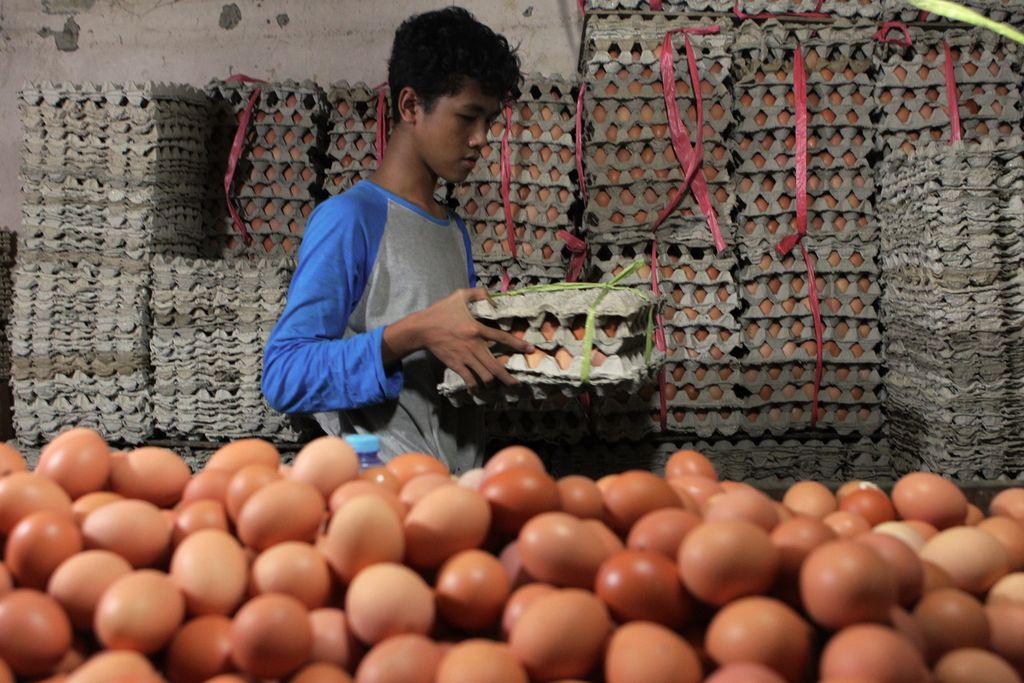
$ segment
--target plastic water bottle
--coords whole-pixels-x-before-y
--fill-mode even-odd
[[[360,466],[360,470],[364,471],[371,468],[382,466],[383,462],[379,458],[378,454],[380,446],[380,440],[378,436],[371,434],[351,434],[344,437],[347,442],[353,447],[356,452],[359,459]]]

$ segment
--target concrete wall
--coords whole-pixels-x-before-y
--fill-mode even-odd
[[[452,3],[441,0],[238,0],[225,4],[224,0],[0,0],[0,226],[18,227],[20,220],[18,172],[21,136],[16,94],[26,81],[43,80],[98,81],[158,80],[203,85],[212,78],[241,73],[265,79],[311,78],[324,85],[340,79],[381,82],[386,76],[386,61],[395,27],[407,15]],[[519,45],[525,71],[574,74],[582,25],[575,0],[461,0],[459,4]]]

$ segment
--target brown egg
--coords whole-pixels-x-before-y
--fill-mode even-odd
[[[955,584],[951,576],[947,571],[928,561],[923,560],[921,561],[923,573],[922,595],[940,588],[954,588]]]
[[[109,551],[101,550],[89,550],[71,556],[57,567],[50,578],[47,587],[47,593],[58,602],[67,614],[73,626],[79,630],[87,630],[92,628],[95,609],[103,592],[116,580],[132,572],[132,566],[122,557]]]
[[[53,481],[62,487],[72,499],[104,488],[111,469],[111,458],[109,446],[103,437],[93,430],[85,428],[74,428],[60,434],[42,449],[36,469],[36,473]]]
[[[352,679],[346,671],[332,664],[320,662],[307,665],[303,667],[289,679],[289,683],[351,683]]]
[[[905,543],[890,535],[871,532],[857,537],[855,541],[872,547],[892,568],[896,580],[897,590],[897,600],[901,605],[908,606],[917,601],[921,594],[924,578],[921,562],[917,555]]]
[[[888,497],[882,490],[863,489],[852,492],[844,497],[839,509],[857,514],[864,518],[872,527],[878,524],[895,520],[896,513]]]
[[[948,653],[942,657],[934,667],[934,683],[977,683],[982,680],[988,683],[1021,683],[1021,677],[1006,660],[991,652],[976,648],[962,648]]]
[[[109,503],[125,499],[125,497],[111,491],[95,491],[97,492],[88,493],[75,500],[72,504],[72,512],[75,523],[80,526],[85,517],[92,511]]]
[[[465,631],[480,631],[496,624],[500,618],[510,591],[509,581],[501,564],[495,557],[481,550],[472,549],[457,553],[446,561],[439,570],[435,584],[436,603],[439,615],[450,625]]]
[[[393,563],[378,563],[361,570],[351,582],[346,593],[344,610],[353,634],[362,642],[371,645],[391,636],[407,633],[427,634],[431,629],[435,618],[435,600],[433,592],[420,576],[405,566]]]
[[[608,488],[619,476],[619,474],[612,473],[601,477],[595,481],[595,484],[602,493],[602,497],[605,494]]]
[[[471,490],[478,491],[483,483],[485,472],[483,467],[470,469],[458,476],[457,484]]]
[[[1005,575],[994,584],[988,592],[986,599],[986,604],[993,604],[1005,602],[1024,604],[1024,572],[1016,572]]]
[[[40,676],[51,672],[71,647],[71,624],[59,604],[47,594],[31,589],[16,589],[0,597],[0,657],[18,677]]]
[[[152,566],[160,562],[166,557],[171,542],[172,524],[156,506],[145,501],[126,499],[107,504],[91,512],[82,522],[81,528],[85,548],[110,550],[125,558],[136,568]]]
[[[869,481],[854,480],[846,482],[837,489],[836,494],[837,503],[848,495],[859,490],[880,490],[878,485]]]
[[[335,513],[349,501],[357,497],[365,495],[373,495],[383,500],[392,509],[399,520],[403,519],[408,509],[400,500],[398,494],[385,487],[360,479],[343,484],[331,494],[328,506],[331,513]]]
[[[327,607],[313,610],[308,614],[313,637],[313,644],[309,660],[316,662],[322,662],[334,664],[347,671],[352,671],[356,663],[363,654],[362,649],[349,628],[343,611],[337,608]]]
[[[929,683],[930,675],[919,652],[909,641],[888,627],[872,624],[858,624],[844,628],[831,638],[822,653],[820,663],[820,676],[821,680],[842,679],[871,681],[875,683]]]
[[[686,495],[701,509],[713,495],[723,493],[724,489],[718,481],[699,475],[684,475],[670,478],[666,480],[673,489]]]
[[[44,590],[52,573],[64,561],[82,550],[82,538],[77,526],[67,515],[49,510],[42,510],[23,517],[13,528],[7,538],[4,553],[4,560],[10,573],[21,587]]]
[[[1024,488],[1018,487],[1004,490],[998,493],[992,500],[989,507],[990,514],[994,516],[997,515],[1013,518],[1024,525]]]
[[[277,449],[270,443],[261,439],[250,438],[236,440],[223,446],[213,454],[204,466],[204,470],[226,470],[236,472],[248,465],[259,464],[276,471],[280,461],[280,455]]]
[[[683,589],[674,563],[658,552],[647,550],[624,550],[610,556],[601,566],[596,577],[594,591],[607,606],[613,617],[620,623],[631,621],[650,621],[672,628],[680,628],[688,617],[691,609],[690,598]]]
[[[252,564],[250,578],[252,590],[255,594],[272,593],[280,593],[294,596],[310,610],[326,606],[331,594],[332,584],[330,572],[326,560],[316,548],[308,543],[290,541],[277,544],[263,551]]]
[[[760,664],[742,662],[728,664],[716,670],[712,675],[705,679],[703,683],[786,683],[786,680],[773,670]]]
[[[0,683],[16,683],[13,673],[5,662],[0,658]]]
[[[410,509],[428,493],[443,486],[454,486],[458,484],[450,476],[431,472],[419,475],[409,480],[399,491],[398,498],[406,510]]]
[[[686,535],[701,523],[700,517],[687,510],[676,508],[664,508],[646,514],[634,523],[630,530],[626,543],[629,548],[641,550],[652,550],[661,553],[674,562],[677,557],[679,548]]]
[[[313,638],[307,610],[297,599],[287,595],[270,593],[258,596],[243,604],[233,619],[230,635],[232,658],[235,664],[241,671],[260,678],[281,678],[293,672],[307,661],[312,648]]]
[[[45,510],[49,510],[66,515],[70,520],[73,516],[71,510],[71,499],[63,488],[47,478],[28,472],[15,472],[0,478],[0,536],[7,535],[22,518],[34,512]]]
[[[349,583],[359,571],[372,564],[380,562],[400,562],[405,553],[405,539],[401,521],[390,506],[381,498],[371,495],[364,495],[353,499],[341,508],[332,516],[320,548],[332,569],[344,583]]]
[[[861,622],[887,622],[890,609],[896,604],[897,584],[893,569],[874,549],[854,541],[838,540],[818,546],[806,558],[800,572],[800,593],[807,613],[817,624],[830,629],[837,629]]]
[[[790,486],[784,495],[782,502],[787,508],[796,513],[820,519],[837,510],[838,506],[835,495],[824,485],[815,481],[800,481]]]
[[[1003,545],[992,535],[975,527],[958,526],[943,530],[927,541],[919,554],[920,558],[933,563],[948,572],[952,578],[955,586],[969,592],[980,595],[989,589],[995,582],[1009,571],[1009,557]]]
[[[714,496],[708,500],[704,510],[704,521],[709,522],[731,520],[743,520],[753,523],[769,532],[778,524],[779,518],[772,501],[762,493],[748,489],[737,489]]]
[[[167,649],[165,669],[171,683],[202,683],[216,675],[233,671],[234,667],[231,658],[231,619],[222,615],[208,615],[195,618],[185,623],[173,637]]]
[[[569,475],[557,480],[557,484],[562,511],[583,519],[588,518],[603,519],[604,511],[603,495],[592,480],[586,477],[578,475]]]
[[[95,633],[99,641],[108,649],[130,649],[146,654],[152,654],[164,648],[183,621],[185,613],[185,601],[181,593],[169,576],[156,570],[144,569],[134,571],[118,578],[103,593],[96,607],[94,618]]]
[[[598,520],[590,518],[581,520],[582,526],[592,531],[604,545],[607,554],[612,554],[624,550],[625,546],[620,537],[616,534],[602,522]]]
[[[1006,603],[985,606],[985,610],[990,629],[990,641],[989,645],[992,651],[1004,658],[1020,671],[1024,671],[1024,640],[1019,635],[1024,632],[1024,606],[1016,604]]]
[[[914,619],[919,627],[927,645],[927,660],[933,662],[947,652],[962,647],[987,647],[989,642],[989,626],[983,605],[976,598],[961,590],[954,588],[944,588],[925,593],[913,610]]]
[[[493,527],[500,531],[509,534],[517,534],[523,525],[530,519],[540,513],[558,510],[562,507],[558,485],[546,472],[530,465],[519,465],[507,467],[487,477],[480,488],[480,492],[491,506]]]
[[[885,522],[874,527],[871,532],[886,534],[894,537],[902,541],[916,553],[924,546],[925,540],[917,529],[905,522]]]
[[[1024,568],[1024,525],[1009,517],[995,516],[983,520],[977,524],[977,528],[995,537],[1008,553],[1010,571],[1018,571]]]
[[[753,662],[768,666],[789,681],[796,682],[803,679],[811,663],[812,647],[812,628],[796,611],[774,598],[756,596],[738,599],[726,605],[712,619],[707,631],[705,644],[709,655],[720,665],[742,662]]]
[[[176,546],[188,535],[204,529],[215,529],[227,532],[229,527],[226,511],[222,503],[216,500],[204,499],[191,502],[181,507],[174,516],[174,525],[172,531],[172,544]]]
[[[137,652],[126,650],[107,650],[99,652],[91,657],[68,676],[67,683],[109,683],[127,681],[134,683],[151,683],[152,679],[156,674],[149,659]]]
[[[501,449],[492,455],[485,464],[484,471],[484,479],[486,480],[512,467],[529,467],[547,473],[543,462],[536,452],[527,447],[519,445],[513,445]]]
[[[189,613],[195,615],[219,614],[231,615],[245,597],[249,569],[244,551],[235,538],[227,532],[212,529],[198,531],[186,537],[173,553],[169,573],[174,584],[182,593]]]
[[[968,526],[977,526],[985,517],[984,512],[974,504],[969,503],[967,514],[964,524]]]
[[[388,461],[384,467],[396,478],[401,486],[418,475],[430,472],[446,475],[451,475],[447,467],[438,459],[429,455],[421,453],[405,453],[397,456]]]
[[[420,634],[403,634],[388,638],[370,649],[360,663],[355,676],[356,683],[436,683],[436,672],[443,655],[440,647],[432,641]]]
[[[610,640],[605,657],[605,679],[607,683],[634,683],[640,681],[651,683],[671,682],[678,683],[699,683],[702,679],[702,667],[696,652],[690,644],[676,633],[661,625],[638,621],[623,625],[615,631]]]
[[[773,529],[770,538],[779,553],[779,568],[775,585],[775,593],[786,602],[796,605],[800,605],[799,584],[799,575],[802,564],[811,551],[823,544],[837,538],[835,532],[817,517],[797,516],[782,522]]]
[[[524,525],[518,537],[518,549],[523,565],[530,575],[541,581],[555,585],[592,589],[597,572],[601,564],[608,557],[608,549],[596,532],[584,525],[583,520],[563,512],[548,512],[536,516]]]
[[[226,509],[231,519],[236,522],[244,504],[255,492],[270,483],[281,480],[282,476],[275,468],[271,468],[261,464],[244,465],[234,473],[229,481],[224,493],[224,501]]]
[[[267,484],[253,493],[242,506],[237,519],[237,531],[239,539],[246,545],[258,551],[264,550],[277,543],[288,541],[313,542],[326,513],[326,501],[314,486],[299,481],[281,480]]]
[[[532,679],[543,680],[572,677],[585,677],[599,660],[612,630],[612,624],[606,609],[602,602],[590,592],[577,589],[564,589],[552,594],[540,596],[527,608],[515,624],[509,636],[509,645],[513,654],[524,666]]]
[[[936,474],[925,472],[917,472],[903,476],[897,481],[892,490],[892,502],[901,519],[925,521],[940,530],[950,527],[963,524],[967,513],[967,501],[962,491],[952,482]]]
[[[912,528],[917,531],[920,536],[926,541],[928,540],[938,533],[938,530],[932,525],[926,522],[918,520],[907,520],[905,523]]]
[[[194,501],[208,499],[220,502],[226,506],[226,492],[230,481],[234,474],[234,470],[220,469],[204,469],[193,476],[184,488],[179,505],[184,505]]]
[[[11,576],[4,563],[0,560],[0,597],[10,592],[13,588],[13,579]]]
[[[456,486],[449,486],[436,489],[427,494],[408,512],[403,521],[406,563],[416,567],[427,568],[437,567],[458,551],[479,547],[486,538],[491,524],[491,507],[480,493]]]
[[[512,654],[506,644],[482,639],[472,639],[457,644],[444,655],[439,664],[436,677],[437,683],[530,683],[525,670]]]
[[[0,443],[0,478],[15,472],[24,472],[28,470],[27,464],[23,456],[13,447],[5,443]]]
[[[384,465],[367,469],[360,473],[359,479],[375,485],[397,494],[402,487],[402,483]]]
[[[927,641],[920,627],[917,623],[912,614],[899,606],[894,606],[890,611],[889,620],[889,624],[893,629],[912,643],[922,656],[927,656]]]
[[[167,449],[154,447],[143,447],[131,451],[112,461],[110,472],[110,481],[111,489],[127,497],[148,501],[159,507],[172,507],[180,500],[185,487],[191,476],[189,466],[175,453]]]
[[[359,475],[359,459],[354,449],[344,438],[333,436],[323,436],[307,443],[295,457],[289,476],[292,479],[310,484],[316,487],[325,499],[329,498],[332,492],[344,483],[357,479]]]
[[[718,480],[718,475],[711,461],[702,453],[692,450],[681,450],[670,455],[666,461],[664,469],[664,477],[668,479],[681,476],[694,475],[702,476],[714,480]]]
[[[513,540],[502,549],[498,557],[512,590],[535,580],[529,575],[522,563],[517,540]]]
[[[870,530],[870,525],[865,518],[858,514],[845,510],[839,510],[825,516],[822,521],[828,526],[841,538],[853,538]]]
[[[779,553],[764,530],[752,523],[740,520],[702,523],[688,534],[680,547],[677,560],[679,574],[684,584],[691,594],[710,604],[720,606],[736,598],[764,592],[774,583],[779,565]]]
[[[678,496],[667,482],[650,472],[638,470],[622,472],[610,485],[604,494],[605,514],[609,526],[618,533],[626,534],[636,521],[649,512],[663,508],[681,508],[682,504]]]

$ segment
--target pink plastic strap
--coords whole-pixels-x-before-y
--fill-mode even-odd
[[[585,16],[586,12],[585,0],[577,0],[578,9],[579,9],[581,16]]]
[[[797,216],[796,233],[783,238],[776,247],[777,252],[784,256],[789,254],[798,243],[800,245],[808,275],[809,302],[813,318],[816,347],[816,358],[815,379],[812,400],[811,427],[815,425],[818,419],[820,386],[823,373],[823,340],[824,332],[813,261],[804,241],[807,233],[808,219],[807,164],[807,134],[808,122],[806,80],[802,48],[798,43],[794,56],[794,91],[796,111],[796,206]]]
[[[566,277],[566,282],[576,282],[582,273],[588,249],[587,244],[584,240],[563,229],[557,231],[556,235],[565,242],[569,250],[572,255]]]
[[[951,129],[951,136],[950,145],[962,139],[961,124],[958,101],[959,97],[950,45],[944,40],[945,63],[944,67],[947,90],[947,97]]]
[[[797,17],[823,19],[831,19],[832,17],[828,14],[820,11],[823,5],[824,0],[817,0],[814,10],[805,12],[792,12],[778,13],[766,12],[753,15],[745,14],[740,7],[740,0],[736,0],[733,11],[736,17],[742,20],[746,20],[751,19],[755,20],[770,19],[780,17]]]
[[[509,276],[508,270],[503,268],[501,281],[501,285],[500,292],[506,292],[510,289],[511,283],[510,274]]]
[[[249,234],[232,197],[232,189],[238,162],[241,156],[254,108],[261,94],[261,88],[255,88],[250,97],[239,121],[229,155],[223,183],[226,205],[235,228],[240,235],[245,245],[250,245],[253,240]],[[257,83],[265,83],[265,81],[240,74],[235,74],[228,78],[228,82]]]
[[[650,0],[650,5],[652,10],[657,11],[663,11],[663,0]]]
[[[505,123],[501,143],[500,173],[501,177],[501,192],[507,235],[507,242],[512,258],[517,258],[517,245],[513,223],[510,198],[511,164],[509,146],[509,140],[511,124],[511,116],[512,112],[510,103],[506,103],[504,107],[504,115]]]
[[[376,125],[375,135],[376,155],[377,166],[379,167],[383,159],[387,143],[387,135],[388,115],[386,101],[386,97],[388,85],[386,82],[380,84],[375,88],[377,92]]]
[[[907,25],[898,21],[886,21],[881,26],[878,31],[874,34],[873,39],[878,42],[896,44],[909,48],[912,44],[911,34]],[[888,38],[888,35],[894,28],[902,32],[903,36],[902,40]]]
[[[659,370],[659,405],[660,423],[662,431],[667,430],[667,412],[666,373],[663,364]],[[656,298],[660,295],[657,264],[658,263],[657,242],[656,237],[652,236],[650,265],[651,269],[651,290]],[[665,334],[663,317],[659,310],[655,317],[655,342],[657,349],[663,353],[667,351],[667,340]]]
[[[576,108],[575,133],[575,159],[579,185],[584,205],[589,201],[588,190],[584,174],[583,159],[584,155],[583,144],[583,106],[586,89],[586,83],[581,83],[577,97]]]
[[[659,214],[652,229],[656,230],[677,207],[687,189],[691,188],[700,208],[706,217],[717,252],[722,252],[726,247],[710,197],[708,185],[703,173],[703,137],[704,117],[701,87],[694,49],[689,39],[689,34],[710,34],[719,32],[720,26],[674,29],[666,32],[663,42],[660,64],[664,97],[669,123],[671,143],[683,173],[683,180],[680,186],[673,194],[668,204]],[[696,139],[692,144],[685,128],[682,124],[675,98],[676,81],[674,64],[675,54],[671,36],[676,33],[682,33],[684,37],[691,87],[694,94],[697,123]]]

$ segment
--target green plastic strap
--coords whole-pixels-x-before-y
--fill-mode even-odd
[[[1024,45],[1024,34],[1009,25],[995,21],[970,8],[948,0],[908,0],[910,4],[922,10],[951,19],[985,28]]]

